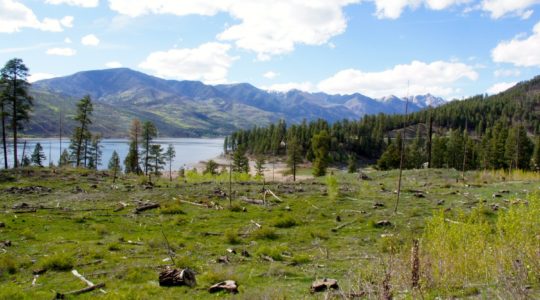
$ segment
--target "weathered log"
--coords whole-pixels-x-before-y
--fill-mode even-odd
[[[0,247],[10,247],[12,246],[12,242],[10,240],[6,240],[4,241],[0,241]]]
[[[17,214],[28,213],[32,213],[37,212],[37,209],[35,208],[29,208],[31,209],[17,210],[13,211],[13,213]]]
[[[386,220],[382,220],[380,221],[379,221],[375,223],[375,227],[379,228],[383,227],[387,227],[392,226],[392,223],[390,221]]]
[[[221,256],[217,258],[216,262],[219,263],[226,264],[230,264],[230,260],[229,260],[228,256]]]
[[[192,287],[196,285],[196,280],[194,271],[187,269],[181,269],[183,270],[175,269],[166,269],[159,273],[159,282],[160,286],[182,286],[186,285],[187,286]]]
[[[77,295],[81,294],[105,287],[105,283],[102,283],[90,286],[89,286],[85,288],[78,290],[65,293],[61,293],[57,292],[56,297],[56,299],[65,299],[65,296],[68,295]]]
[[[321,292],[326,291],[332,289],[339,289],[339,286],[337,281],[338,280],[325,278],[321,280],[317,280],[312,283],[310,290],[312,293],[317,292]]]
[[[242,200],[244,202],[251,204],[259,205],[263,205],[266,203],[262,200],[254,199],[250,199],[246,197],[241,197],[240,200]]]
[[[114,212],[117,212],[122,210],[127,207],[127,204],[123,202],[119,202],[118,206],[114,209]]]
[[[238,285],[235,281],[231,280],[226,280],[213,285],[208,289],[209,293],[214,293],[222,291],[225,291],[233,294],[237,294],[238,292]]]
[[[147,204],[140,206],[135,209],[135,213],[137,214],[144,211],[152,209],[155,209],[160,207],[160,204],[156,203],[151,203]]]
[[[336,227],[331,230],[332,232],[336,232],[343,228],[352,224],[358,221],[356,220],[351,221],[346,223],[344,223]]]

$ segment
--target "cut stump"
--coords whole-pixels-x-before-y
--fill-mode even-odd
[[[175,269],[166,269],[159,274],[159,286],[183,286],[185,285],[193,288],[196,284],[196,280],[194,271],[187,269],[181,269],[183,270]]]
[[[337,281],[338,280],[325,278],[321,280],[317,280],[312,283],[310,290],[312,293],[317,292],[321,292],[326,291],[332,289],[337,290],[335,289],[339,289],[339,286]]]

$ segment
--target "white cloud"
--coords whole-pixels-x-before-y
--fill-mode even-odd
[[[100,41],[94,34],[90,34],[85,36],[81,39],[81,43],[86,46],[98,46],[100,42]]]
[[[269,79],[273,79],[279,75],[278,73],[271,71],[269,71],[265,73],[264,72],[263,77]]]
[[[67,36],[64,40],[64,43],[69,44],[73,43],[71,42],[73,41],[69,38]]]
[[[518,69],[499,69],[495,71],[494,72],[494,76],[498,78],[501,77],[517,77],[521,75],[521,71]]]
[[[344,32],[348,23],[343,13],[343,8],[349,4],[359,2],[360,0],[261,0],[257,1],[245,0],[203,0],[181,1],[153,0],[109,0],[109,5],[111,9],[125,15],[134,17],[149,14],[172,14],[180,16],[193,14],[204,15],[214,15],[220,12],[226,12],[240,22],[227,28],[216,37],[220,40],[234,42],[238,48],[255,52],[259,60],[267,60],[272,56],[292,52],[297,44],[314,45],[322,45],[328,43],[331,38]]]
[[[119,62],[115,61],[110,61],[112,62],[108,62],[104,65],[108,68],[121,68],[122,66],[123,65]]]
[[[48,18],[44,18],[41,22],[37,17],[32,10],[23,4],[15,0],[0,0],[0,32],[9,33],[17,32],[24,28],[31,28],[45,31],[58,32],[63,31],[63,25],[71,25],[69,21],[71,17],[66,17],[61,20]]]
[[[74,16],[66,16],[60,20],[60,24],[64,26],[65,27],[69,28],[73,27]]]
[[[504,41],[498,44],[492,51],[492,58],[494,62],[507,63],[511,63],[516,66],[529,67],[540,66],[540,22],[534,26],[532,35],[527,38],[522,38],[518,37],[508,41]]]
[[[51,48],[46,51],[46,54],[50,55],[65,56],[73,56],[76,54],[76,50],[75,50],[71,48]]]
[[[414,95],[430,93],[440,96],[450,96],[460,92],[458,88],[452,87],[456,82],[463,79],[474,80],[478,79],[478,74],[472,66],[457,62],[436,61],[428,64],[420,61],[414,61],[406,65],[397,65],[390,69],[378,72],[364,72],[360,70],[350,69],[340,71],[331,77],[320,82],[317,86],[318,89],[325,92],[335,94],[349,94],[357,92],[373,97],[381,97],[393,94],[399,96]]]
[[[290,83],[273,84],[275,85],[261,87],[264,89],[270,91],[283,92],[287,92],[291,90],[299,90],[307,92],[314,92],[316,91],[316,87],[313,83],[309,82],[288,82]]]
[[[501,83],[497,83],[490,87],[486,92],[491,95],[500,93],[501,92],[505,91],[510,88],[516,85],[518,83],[516,82],[499,82]]]
[[[520,16],[525,19],[529,18],[532,15],[533,11],[527,9],[536,4],[540,4],[540,0],[483,0],[481,6],[483,10],[490,12],[492,18],[496,19],[504,16],[509,14],[512,15],[516,15]]]
[[[56,75],[48,73],[33,73],[28,77],[28,81],[31,83],[41,80],[48,79],[56,77]]]
[[[173,49],[166,51],[159,51],[151,53],[138,67],[152,71],[157,76],[167,78],[183,80],[200,80],[210,84],[223,83],[227,81],[226,77],[229,69],[235,59],[228,54],[231,46],[227,44],[213,42],[203,44],[196,48]]]
[[[469,3],[473,0],[374,0],[376,8],[376,13],[375,13],[378,18],[383,18],[396,19],[400,17],[405,8],[410,7],[411,9],[415,9],[422,5],[430,9],[435,10],[442,10],[448,8],[452,6]]]
[[[66,5],[85,7],[87,8],[96,7],[99,5],[99,0],[46,0],[45,2],[49,4],[57,5],[62,4],[68,4]]]

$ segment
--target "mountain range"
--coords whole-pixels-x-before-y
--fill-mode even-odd
[[[393,114],[404,112],[406,99],[393,96],[376,99],[357,93],[349,95],[331,95],[324,93],[311,93],[295,90],[284,92],[275,92],[263,90],[247,83],[214,85],[208,85],[198,81],[186,81],[166,80],[125,68],[110,69],[80,72],[73,75],[38,81],[31,85],[31,94],[34,98],[34,116],[25,132],[30,135],[43,136],[53,136],[58,134],[61,114],[68,133],[75,125],[72,120],[77,100],[89,94],[94,102],[93,130],[101,133],[106,137],[126,137],[131,118],[137,118],[154,122],[160,132],[160,136],[179,137],[223,136],[235,130],[267,125],[280,119],[293,123],[321,118],[331,122],[343,119],[358,119],[367,114],[376,114],[380,113]],[[419,111],[429,105],[436,106],[446,103],[444,99],[427,94],[409,97],[409,112]]]

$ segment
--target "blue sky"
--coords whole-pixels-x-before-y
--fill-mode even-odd
[[[393,94],[400,96],[429,93],[449,99],[501,91],[520,81],[529,79],[540,73],[540,0],[249,0],[0,0],[0,61],[4,62],[13,57],[21,57],[31,70],[33,80],[72,74],[79,71],[119,67],[127,67],[167,79],[200,80],[209,84],[247,82],[266,89],[282,91],[294,88],[313,92],[320,91],[336,94],[361,93],[375,98]]]

